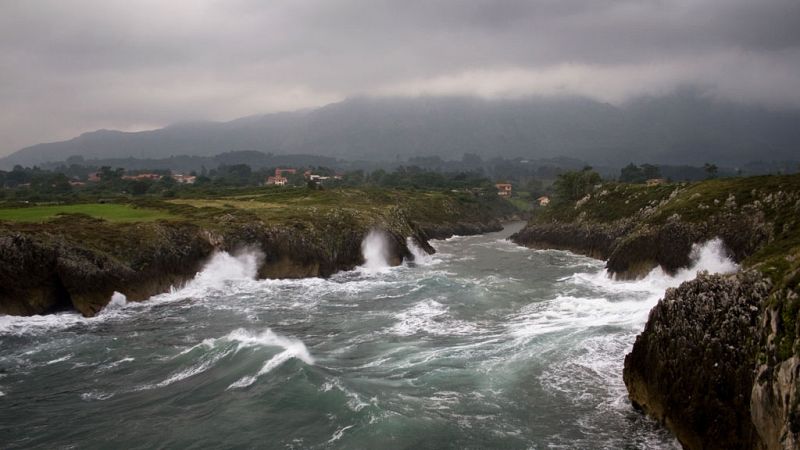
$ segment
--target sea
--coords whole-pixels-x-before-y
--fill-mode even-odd
[[[30,317],[0,316],[0,448],[83,449],[219,448],[266,449],[672,449],[681,447],[665,428],[632,408],[622,378],[624,359],[664,291],[694,277],[698,271],[731,272],[736,270],[718,239],[695,247],[692,267],[670,276],[657,269],[638,281],[616,281],[607,275],[604,262],[559,250],[531,250],[506,239],[524,223],[508,223],[501,232],[431,241],[436,253],[429,256],[409,240],[415,258],[392,268],[386,262],[386,239],[376,230],[363,241],[365,265],[324,279],[258,280],[255,273],[264,255],[251,250],[215,254],[188,285],[142,302],[129,302],[119,293],[96,318],[84,318],[72,312]]]

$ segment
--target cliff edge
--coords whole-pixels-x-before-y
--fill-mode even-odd
[[[361,246],[365,236],[373,229],[381,230],[386,239],[388,263],[396,265],[413,256],[407,244],[409,238],[425,251],[434,252],[427,240],[457,234],[472,234],[503,229],[498,219],[518,212],[511,203],[495,197],[482,198],[458,193],[424,192],[391,193],[380,191],[321,192],[297,190],[292,193],[273,191],[274,195],[212,199],[197,198],[147,202],[131,206],[167,211],[174,219],[145,222],[117,223],[78,214],[62,215],[44,222],[0,222],[0,314],[23,315],[44,314],[64,310],[75,310],[88,317],[93,316],[108,304],[114,292],[121,292],[130,301],[141,301],[189,282],[216,251],[236,252],[245,249],[259,250],[264,256],[257,271],[260,278],[326,277],[338,271],[351,269],[364,263]]]
[[[668,292],[651,312],[646,325],[626,358],[623,376],[632,404],[668,427],[686,449],[724,448],[795,449],[800,447],[800,301],[797,290],[800,279],[800,175],[711,180],[690,184],[670,184],[654,186],[615,184],[596,185],[587,196],[575,202],[563,202],[538,210],[526,227],[511,238],[516,243],[534,248],[559,248],[606,260],[609,275],[623,280],[642,277],[658,266],[670,274],[690,264],[692,245],[720,237],[730,256],[742,269],[733,275],[701,275]]]

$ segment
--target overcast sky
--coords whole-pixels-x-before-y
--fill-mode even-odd
[[[476,95],[489,98],[577,93],[617,104],[637,95],[665,93],[683,84],[697,86],[711,96],[774,107],[800,107],[800,0],[311,0],[0,0],[0,156],[39,142],[64,139],[97,128],[140,130],[188,120],[228,120],[245,115],[318,106],[356,95]]]

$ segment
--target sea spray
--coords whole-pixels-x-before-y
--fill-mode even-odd
[[[260,265],[264,258],[263,253],[259,250],[248,249],[232,254],[225,252],[219,252],[213,255],[209,261],[198,274],[192,282],[193,284],[214,287],[219,287],[228,281],[237,280],[250,280],[255,279]]]
[[[115,291],[112,295],[110,300],[108,304],[103,308],[101,314],[106,314],[111,311],[120,309],[124,307],[127,303],[127,297],[123,294],[119,292]]]
[[[362,242],[362,252],[365,262],[363,268],[370,272],[382,271],[390,266],[388,259],[389,255],[388,241],[385,232],[378,230],[371,230],[367,235]]]
[[[738,270],[738,265],[730,259],[721,239],[717,238],[705,242],[693,244],[690,256],[691,263],[689,267],[678,270],[675,274],[669,275],[660,267],[655,268],[645,277],[641,280],[623,284],[646,287],[646,289],[654,291],[660,298],[668,287],[676,287],[682,283],[696,278],[697,274],[702,271],[706,271],[712,274],[719,273],[723,274],[732,273]]]
[[[408,237],[406,241],[407,242],[407,246],[413,257],[413,262],[418,265],[428,265],[433,262],[433,258],[419,246],[414,238]]]
[[[610,301],[615,309],[622,308],[622,315],[613,320],[618,323],[627,323],[634,327],[639,328],[646,322],[650,309],[664,296],[666,289],[679,286],[683,282],[694,279],[700,271],[723,274],[732,273],[738,270],[738,265],[730,259],[724,245],[720,239],[716,238],[705,242],[693,245],[690,257],[692,262],[690,266],[679,270],[673,275],[668,274],[660,267],[655,268],[643,278],[638,280],[614,280],[606,270],[593,273],[577,273],[562,280],[578,286],[584,285],[602,289],[608,292],[608,298],[602,301]],[[644,295],[647,301],[631,302],[623,301],[632,295],[639,296]],[[571,306],[579,309],[588,307],[583,302],[579,301]],[[625,310],[624,304],[630,305],[630,309]]]
[[[715,238],[701,244],[693,244],[691,255],[692,264],[689,269],[680,271],[674,276],[682,282],[695,278],[698,272],[702,271],[706,271],[710,273],[719,273],[724,274],[736,272],[740,267],[730,259],[729,254],[720,238]]]
[[[592,273],[577,273],[562,280],[581,280],[596,285],[627,291],[651,291],[661,296],[667,288],[676,287],[682,283],[694,279],[700,271],[706,271],[712,274],[718,273],[723,274],[733,273],[740,267],[730,259],[719,237],[705,242],[693,244],[690,256],[690,266],[679,270],[671,275],[665,272],[660,266],[653,269],[643,278],[636,280],[619,280],[607,271],[603,271]]]

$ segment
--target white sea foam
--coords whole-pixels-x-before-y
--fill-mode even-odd
[[[126,297],[118,292],[114,292],[108,305],[94,318],[85,318],[74,312],[68,312],[46,315],[20,316],[0,315],[0,334],[35,334],[53,330],[65,329],[77,325],[86,325],[126,316],[133,309],[149,308],[155,304],[183,299],[190,297],[202,298],[207,291],[224,289],[231,282],[253,281],[265,255],[258,250],[247,249],[233,255],[226,252],[216,253],[196,276],[183,288],[174,289],[169,293],[153,296],[150,301],[128,303]]]
[[[111,299],[106,308],[116,308],[125,306],[127,302],[127,298],[124,294],[115,291],[112,295]]]
[[[242,329],[237,329],[220,338],[207,338],[197,344],[183,350],[171,357],[164,359],[168,361],[182,359],[187,355],[192,355],[194,351],[198,350],[199,355],[193,364],[186,368],[174,372],[164,380],[158,383],[141,386],[133,390],[146,390],[164,387],[197,375],[210,369],[225,357],[237,352],[243,348],[259,345],[270,345],[276,338],[280,340],[280,336],[272,334],[275,338],[270,335],[272,331],[268,330],[260,335],[249,333]],[[126,358],[118,362],[119,363],[129,360],[133,361],[133,358]],[[230,344],[235,343],[235,347]]]
[[[680,270],[673,278],[678,284],[696,277],[697,273],[701,271],[706,271],[710,273],[733,273],[739,269],[738,265],[730,259],[721,239],[716,238],[701,244],[693,244],[691,258],[693,262],[690,268]]]
[[[119,312],[127,306],[127,299],[125,295],[119,292],[115,291],[112,295],[110,300],[108,304],[102,309],[99,315],[103,316],[107,316],[112,315]]]
[[[339,391],[346,396],[347,400],[346,403],[348,408],[354,412],[358,412],[372,404],[377,404],[377,398],[371,398],[369,403],[364,401],[357,393],[350,390],[344,386],[339,378],[334,378],[327,381],[321,386],[320,391],[324,392],[328,392],[334,389]]]
[[[407,237],[407,246],[409,250],[413,256],[413,261],[416,265],[420,265],[425,266],[430,265],[438,261],[434,257],[423,250],[412,237]]]
[[[131,357],[126,357],[119,360],[114,361],[103,365],[98,368],[98,371],[101,372],[107,371],[116,367],[124,363],[131,362],[135,360],[135,358]]]
[[[260,333],[253,333],[243,329],[237,329],[228,334],[224,339],[238,342],[237,351],[242,348],[257,346],[280,347],[284,350],[269,359],[255,375],[244,377],[231,384],[228,389],[240,388],[249,386],[255,382],[257,378],[271,371],[290,359],[295,358],[299,359],[309,365],[314,365],[314,360],[303,342],[297,339],[282,336],[275,333],[268,329]]]
[[[361,246],[363,255],[365,262],[362,268],[368,272],[381,272],[386,270],[390,265],[388,260],[389,252],[387,238],[384,231],[377,230],[371,230],[364,239]]]
[[[345,431],[353,427],[355,425],[349,425],[339,429],[333,434],[331,438],[327,443],[332,443],[340,439],[343,435]]]
[[[91,401],[100,400],[100,401],[108,399],[114,396],[114,393],[109,393],[97,391],[94,391],[81,394],[81,399],[85,401]]]
[[[141,305],[149,307],[155,304],[183,300],[187,298],[201,299],[215,292],[224,291],[229,294],[252,291],[252,285],[257,276],[258,270],[264,258],[264,254],[258,249],[247,248],[233,254],[224,251],[215,253],[202,269],[192,280],[182,287],[174,288],[168,293],[157,295]]]
[[[478,246],[504,252],[527,252],[531,251],[527,247],[521,246],[507,239],[497,239],[490,241],[481,243],[476,245]]]
[[[634,292],[649,293],[649,298],[652,307],[655,303],[664,293],[667,288],[676,287],[682,283],[694,279],[700,271],[725,274],[735,272],[739,266],[729,258],[723,244],[720,239],[713,239],[704,243],[693,245],[690,257],[692,262],[690,267],[681,269],[671,276],[659,267],[655,268],[646,276],[640,280],[626,281],[612,279],[606,272],[602,271],[591,274],[581,273],[573,275],[569,281],[578,284],[590,284],[611,292]]]
[[[40,333],[48,331],[68,328],[75,325],[88,323],[91,319],[84,318],[79,314],[70,312],[47,315],[21,316],[0,315],[0,335],[5,334],[19,335]]]
[[[402,336],[408,336],[420,333],[425,333],[433,335],[465,335],[472,334],[478,331],[477,327],[473,324],[468,322],[451,318],[445,305],[433,299],[425,299],[406,310],[395,315],[396,323],[388,330],[391,334]]]
[[[514,334],[519,337],[531,337],[553,332],[570,329],[584,329],[589,327],[610,325],[629,327],[636,330],[645,323],[650,310],[664,294],[666,289],[695,278],[698,272],[705,270],[711,273],[731,273],[739,267],[728,258],[723,245],[718,238],[705,243],[694,246],[691,254],[692,264],[689,268],[679,270],[674,276],[667,275],[661,268],[653,269],[644,279],[629,281],[614,280],[603,270],[591,273],[577,273],[561,280],[581,289],[591,289],[591,296],[577,295],[574,288],[548,301],[530,304],[511,319]]]
[[[73,354],[68,354],[68,355],[48,361],[45,365],[50,365],[55,364],[66,361],[72,358]]]
[[[186,288],[214,288],[219,289],[224,287],[227,282],[241,280],[251,280],[255,279],[260,265],[264,258],[263,253],[259,250],[250,249],[234,254],[223,252],[216,253],[189,284]]]
[[[552,299],[531,304],[509,318],[509,328],[514,339],[507,344],[518,351],[512,359],[522,360],[532,356],[519,349],[528,348],[532,340],[548,335],[556,338],[537,341],[536,349],[537,353],[550,352],[564,353],[562,357],[547,366],[539,378],[543,387],[553,395],[563,395],[566,401],[583,406],[592,404],[595,412],[580,418],[577,423],[584,429],[592,430],[606,421],[609,414],[625,415],[631,410],[621,375],[624,356],[630,349],[636,334],[646,322],[649,312],[664,294],[666,289],[695,278],[700,271],[715,273],[732,273],[739,267],[729,259],[720,239],[713,240],[693,246],[690,267],[679,271],[671,277],[658,267],[642,279],[633,281],[613,280],[603,269],[590,273],[579,273],[563,279],[563,292]],[[591,336],[586,334],[588,329],[607,326],[624,328],[621,332]]]

